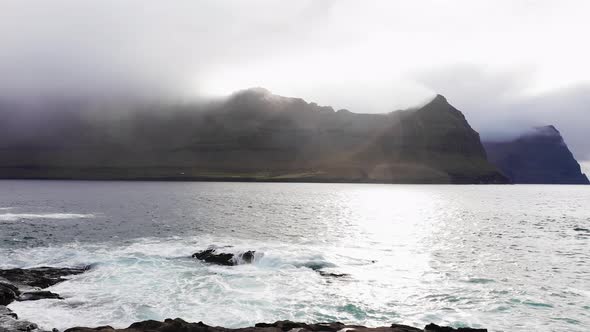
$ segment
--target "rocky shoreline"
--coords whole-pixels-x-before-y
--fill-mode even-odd
[[[431,323],[422,329],[404,325],[394,324],[390,326],[376,327],[367,327],[356,325],[347,325],[338,322],[309,324],[287,321],[278,321],[274,323],[259,323],[252,327],[238,328],[233,329],[220,327],[208,326],[202,322],[192,323],[176,318],[162,321],[148,320],[134,323],[123,329],[116,329],[110,326],[90,327],[72,327],[63,332],[172,332],[176,331],[183,332],[328,332],[416,332],[420,331],[435,332],[485,332],[485,329],[443,327]],[[0,332],[44,332],[33,322],[19,319],[17,314],[6,306],[14,301],[32,301],[42,299],[50,299],[59,300],[63,299],[60,295],[43,289],[67,280],[69,276],[81,274],[89,270],[90,266],[78,268],[65,268],[43,267],[27,269],[8,269],[0,270]],[[254,259],[256,251],[249,251],[239,254],[218,252],[216,248],[208,248],[191,256],[208,264],[215,264],[228,266],[251,263]],[[317,270],[323,277],[341,277],[345,275]],[[56,328],[51,332],[58,332]]]
[[[450,332],[454,331],[463,332],[487,332],[487,329],[462,328],[457,329],[450,327],[445,327],[430,323],[422,329],[405,325],[393,324],[391,326],[375,327],[366,327],[358,325],[346,325],[338,322],[309,324],[287,321],[278,321],[272,324],[266,323],[259,323],[252,327],[238,328],[232,329],[207,325],[202,322],[194,323],[189,323],[179,318],[174,319],[167,319],[162,322],[152,320],[148,320],[131,324],[128,328],[122,329],[115,329],[109,326],[105,326],[93,328],[83,327],[76,327],[65,330],[64,332],[154,332],[172,332],[176,331],[183,332],[289,332],[384,332]]]
[[[83,273],[89,269],[89,267],[77,268],[70,268],[38,267],[40,268],[22,269],[18,268],[0,270],[0,332],[17,331],[40,331],[35,323],[28,321],[18,319],[18,315],[8,308],[6,306],[15,301],[33,301],[43,299],[63,299],[60,295],[43,289],[67,280],[67,276],[75,275]]]

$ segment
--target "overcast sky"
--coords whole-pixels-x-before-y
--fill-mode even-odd
[[[227,94],[243,88],[262,86],[277,94],[300,97],[323,104],[358,112],[385,112],[417,104],[437,93],[445,95],[450,102],[465,113],[472,126],[486,137],[498,137],[533,125],[554,124],[560,129],[578,159],[590,160],[590,144],[587,133],[590,116],[590,47],[588,41],[590,1],[463,0],[385,1],[314,0],[304,1],[234,0],[173,0],[161,1],[139,0],[0,0],[0,97],[25,99],[45,96],[108,98],[118,97],[149,98],[186,98]]]

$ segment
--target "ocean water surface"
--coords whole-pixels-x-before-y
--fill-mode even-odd
[[[8,306],[24,319],[29,319],[46,328],[110,325],[123,328],[138,320],[174,317],[228,327],[240,327],[286,319],[308,322],[335,321],[373,326],[401,323],[420,327],[430,322],[455,326],[485,327],[492,331],[590,331],[590,186],[440,186],[418,185],[160,182],[6,181],[0,181],[0,268],[92,265],[92,270],[49,288],[66,299],[15,302]],[[228,267],[205,264],[190,257],[192,253],[217,245],[221,251],[237,253],[252,249],[257,251],[254,263]]]

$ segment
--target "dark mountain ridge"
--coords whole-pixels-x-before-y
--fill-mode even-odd
[[[553,125],[537,127],[512,140],[496,142],[484,142],[488,155],[489,160],[493,163],[508,177],[515,183],[530,184],[590,184],[586,175],[582,173],[580,165],[575,159],[560,133]]]
[[[226,99],[195,105],[170,106],[160,105],[129,110],[82,112],[75,108],[64,108],[45,113],[20,111],[10,108],[0,109],[4,120],[0,125],[0,178],[148,179],[188,179],[213,180],[360,182],[413,183],[504,183],[508,180],[488,161],[478,133],[471,128],[462,113],[449,104],[440,94],[423,107],[384,114],[359,114],[306,102],[302,99],[277,96],[262,88],[239,91]]]

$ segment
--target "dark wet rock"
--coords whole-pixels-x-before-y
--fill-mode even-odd
[[[235,263],[233,259],[234,255],[229,253],[216,253],[216,249],[209,249],[202,251],[198,252],[192,255],[192,257],[205,262],[214,264],[230,266],[235,265]]]
[[[0,317],[7,316],[9,316],[15,319],[18,319],[18,315],[4,305],[0,305]]]
[[[335,332],[344,331],[367,332],[418,332],[422,331],[439,332],[453,331],[468,332],[485,332],[488,330],[482,329],[477,329],[463,328],[455,329],[447,327],[443,327],[433,324],[429,324],[424,330],[409,326],[396,324],[386,327],[382,327],[368,328],[363,326],[353,325],[347,325],[338,322],[310,324],[288,321],[278,321],[274,323],[259,323],[252,327],[232,329],[209,326],[202,322],[194,323],[190,323],[178,318],[174,319],[167,319],[162,322],[151,320],[133,323],[127,329],[115,329],[110,326],[104,326],[95,328],[81,327],[76,327],[65,330],[64,332],[93,332],[97,331],[108,332],[114,332],[118,331],[123,332],[172,332],[176,331],[183,332],[285,332],[289,331],[296,332]]]
[[[255,251],[247,251],[239,255],[239,259],[246,263],[252,263],[252,262],[254,259],[255,255]]]
[[[308,324],[286,320],[284,321],[278,321],[274,323],[261,323],[255,324],[255,328],[274,328],[284,332],[289,331],[296,329],[303,331],[322,332],[334,332],[339,331],[345,328],[366,329],[365,327],[352,325],[346,325],[339,322],[324,323]]]
[[[113,327],[106,325],[104,326],[100,326],[95,328],[79,327],[70,328],[65,330],[64,332],[72,331],[83,331],[87,332],[94,331],[106,331],[104,332],[111,331],[116,331]],[[129,328],[127,329],[120,329],[120,331],[128,331],[131,329]],[[130,330],[132,331],[136,331],[138,330],[132,329]]]
[[[38,329],[38,325],[29,321],[12,319],[2,320],[0,317],[0,331],[3,332],[26,331],[33,331]]]
[[[15,300],[20,294],[20,292],[17,287],[13,285],[8,283],[0,282],[0,305],[4,306],[9,304]]]
[[[229,253],[218,253],[216,248],[210,248],[193,254],[192,257],[208,263],[220,265],[230,266],[237,265],[240,263],[252,263],[254,259],[255,255],[255,251],[247,251],[243,253],[236,255]]]
[[[392,330],[398,332],[421,332],[424,330],[413,327],[405,325],[399,324],[392,324],[391,327]]]
[[[32,287],[45,288],[49,287],[65,280],[67,280],[63,277],[84,273],[89,268],[65,268],[43,267],[38,268],[24,269],[17,268],[0,270],[0,277],[1,277],[16,285],[24,285]]]
[[[424,332],[451,332],[455,331],[462,332],[485,332],[489,331],[487,329],[469,328],[464,328],[466,327],[456,329],[451,327],[441,326],[431,323],[424,328]]]
[[[26,269],[17,268],[0,270],[0,278],[4,281],[0,281],[0,305],[7,305],[15,300],[22,301],[26,301],[44,299],[62,299],[59,295],[48,291],[31,290],[24,292],[19,289],[19,287],[46,288],[56,284],[65,280],[64,276],[79,274],[85,272],[87,268],[63,268],[41,267],[40,268]]]
[[[80,274],[88,270],[88,267],[84,268],[63,268],[41,267],[40,268],[24,269],[17,268],[0,270],[0,332],[30,331],[34,331],[38,330],[38,326],[34,323],[24,320],[19,320],[17,314],[8,309],[5,305],[15,300],[20,301],[28,301],[44,299],[63,299],[57,294],[49,291],[37,290],[33,290],[36,288],[45,288],[66,280],[65,276]],[[25,290],[19,289],[19,287],[27,289]],[[52,332],[59,332],[55,330]]]
[[[0,332],[30,331],[36,330],[38,328],[36,324],[25,320],[18,320],[18,316],[13,312],[9,309],[4,306],[0,306]]]
[[[347,277],[349,276],[348,274],[340,273],[334,273],[328,272],[321,270],[316,271],[322,276],[324,277],[339,278]]]
[[[325,269],[329,269],[336,266],[332,264],[324,262],[309,262],[305,264],[302,266],[310,269],[318,273],[322,276],[324,277],[339,278],[346,277],[350,276],[348,274],[331,272],[325,271]]]
[[[318,271],[326,267],[325,263],[313,262],[311,262],[304,265],[304,266],[311,269],[315,271]]]
[[[32,291],[30,292],[25,292],[18,297],[16,301],[32,301],[44,299],[63,299],[60,295],[49,291]]]
[[[312,331],[312,328],[308,324],[289,321],[278,321],[276,322],[271,324],[267,323],[261,323],[255,324],[255,327],[263,328],[267,328],[272,327],[277,328],[283,331],[288,331],[292,329],[297,328],[304,329]],[[335,323],[338,324],[340,323]]]

